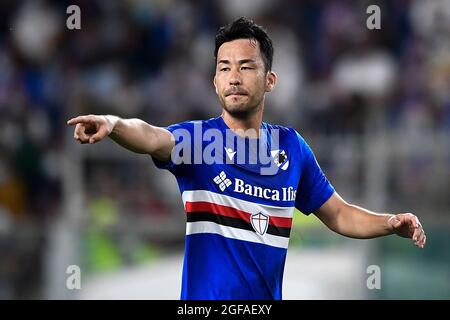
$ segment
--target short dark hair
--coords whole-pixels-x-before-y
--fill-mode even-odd
[[[273,47],[272,42],[264,28],[256,24],[251,20],[245,17],[240,17],[227,25],[220,28],[215,37],[215,47],[214,56],[217,63],[217,54],[220,47],[223,43],[239,39],[254,39],[258,41],[260,46],[260,49],[264,63],[266,72],[272,69],[273,53]]]

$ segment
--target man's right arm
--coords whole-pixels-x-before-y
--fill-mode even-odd
[[[83,143],[95,143],[108,136],[117,143],[127,149],[137,153],[148,154],[160,161],[165,162],[169,161],[171,156],[171,152],[175,144],[175,140],[171,132],[163,128],[159,127],[153,126],[139,119],[124,119],[111,115],[88,115],[74,118],[68,121],[68,125],[76,125],[73,137]]]

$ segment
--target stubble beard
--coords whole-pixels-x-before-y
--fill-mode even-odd
[[[253,115],[258,112],[261,106],[261,101],[257,102],[256,103],[251,105],[247,104],[241,104],[227,105],[226,101],[222,99],[222,105],[224,110],[232,116],[232,117],[244,120],[249,118]]]

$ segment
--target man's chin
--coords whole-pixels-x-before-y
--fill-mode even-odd
[[[232,116],[238,118],[246,118],[255,113],[256,109],[256,108],[251,107],[244,105],[229,105],[224,107],[225,110]]]

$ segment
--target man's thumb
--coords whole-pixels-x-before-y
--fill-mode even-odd
[[[391,224],[394,225],[392,226],[396,228],[400,226],[401,225],[401,221],[396,217],[395,217],[391,219]]]

